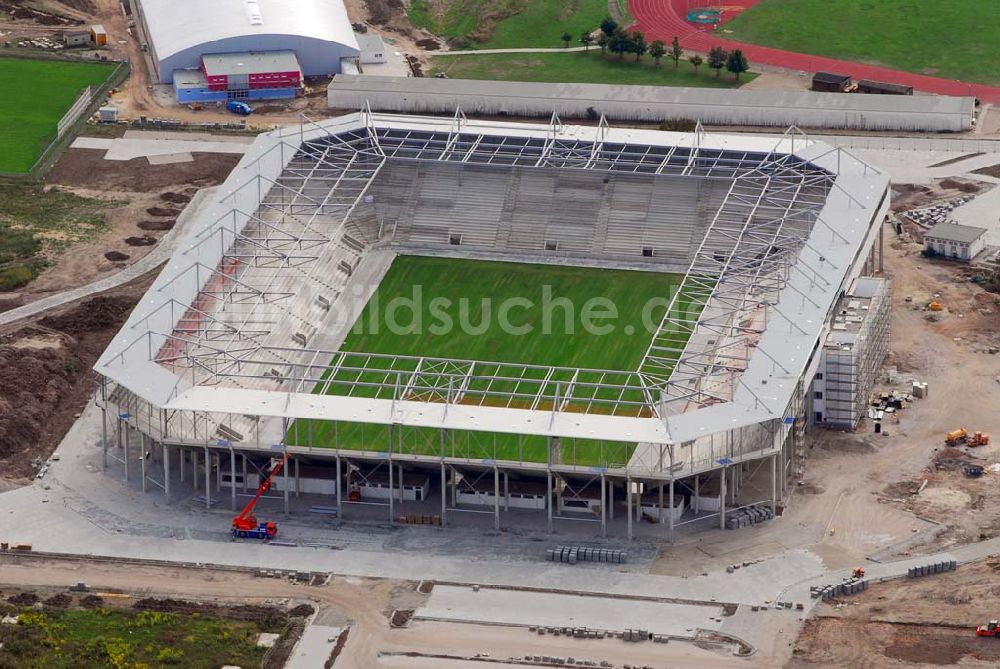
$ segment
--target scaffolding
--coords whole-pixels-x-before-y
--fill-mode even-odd
[[[863,278],[856,282],[853,290],[842,298],[838,304],[831,331],[823,345],[820,369],[823,376],[814,382],[814,405],[820,399],[823,403],[821,422],[826,426],[852,430],[867,414],[872,390],[889,349],[890,331],[889,281],[883,279]]]

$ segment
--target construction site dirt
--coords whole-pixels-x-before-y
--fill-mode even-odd
[[[917,579],[897,580],[875,585],[857,596],[820,605],[813,617],[807,621],[795,647],[789,668],[824,667],[877,668],[922,665],[977,667],[995,667],[1000,660],[1000,645],[994,639],[975,636],[975,628],[998,616],[996,605],[1000,594],[997,578],[1000,571],[1000,559],[994,558],[972,565],[963,565],[956,571]]]
[[[27,483],[59,443],[95,391],[96,383],[90,369],[152,281],[151,275],[99,296],[55,310],[32,322],[21,322],[0,331],[0,465],[4,471],[0,478],[0,490]]]

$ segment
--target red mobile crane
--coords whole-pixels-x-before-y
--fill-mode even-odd
[[[271,469],[269,474],[259,487],[255,495],[247,504],[240,514],[233,519],[231,527],[233,538],[241,538],[272,539],[277,533],[277,524],[272,521],[258,523],[252,512],[259,499],[270,489],[273,480],[283,468],[287,459],[287,454]]]

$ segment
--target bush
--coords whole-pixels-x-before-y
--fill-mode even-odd
[[[0,292],[5,291],[10,291],[21,287],[28,283],[35,278],[35,274],[30,267],[23,265],[16,265],[0,269]]]

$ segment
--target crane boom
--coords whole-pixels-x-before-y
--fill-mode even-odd
[[[253,510],[260,499],[270,488],[274,479],[280,472],[286,464],[288,457],[285,453],[258,488],[255,495],[246,505],[239,515],[232,520],[232,529],[234,536],[254,536],[260,538],[272,538],[276,532],[276,525],[272,522],[259,525],[253,514]]]

